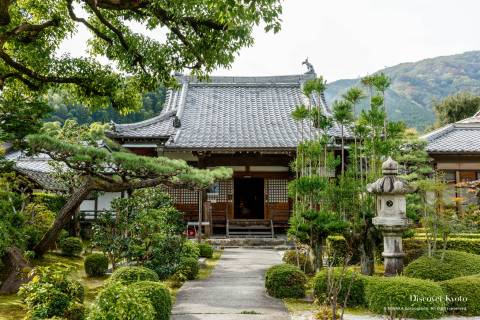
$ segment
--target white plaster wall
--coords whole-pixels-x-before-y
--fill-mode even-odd
[[[118,193],[105,192],[107,193],[100,194],[98,197],[98,208],[96,208],[100,211],[109,210],[111,209],[111,202],[116,198],[117,198],[121,197],[121,193],[117,192]]]

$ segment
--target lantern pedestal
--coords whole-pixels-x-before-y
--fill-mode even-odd
[[[384,250],[382,254],[384,258],[384,274],[386,277],[399,275],[403,270],[404,262],[404,255],[402,241],[402,235],[404,231],[408,228],[408,221],[406,218],[403,225],[383,225],[384,221],[377,221],[374,217],[373,222],[382,233],[384,246]]]

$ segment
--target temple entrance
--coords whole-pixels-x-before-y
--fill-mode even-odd
[[[234,178],[234,219],[264,219],[264,178]]]

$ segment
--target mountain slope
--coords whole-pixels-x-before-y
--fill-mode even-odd
[[[403,120],[410,126],[423,129],[434,122],[434,114],[432,108],[432,101],[442,99],[449,95],[464,91],[480,94],[480,51],[472,51],[461,54],[432,58],[410,63],[404,63],[377,71],[386,73],[392,80],[392,84],[386,94],[386,107],[391,120]],[[340,97],[350,87],[354,85],[360,86],[360,79],[343,79],[328,84],[325,95],[329,104]]]

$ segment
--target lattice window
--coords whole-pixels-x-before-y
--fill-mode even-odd
[[[268,195],[268,202],[271,203],[284,203],[288,202],[288,180],[286,179],[265,179],[266,183],[265,186],[266,192]]]
[[[198,204],[198,193],[199,192],[186,189],[174,188],[165,188],[165,192],[166,192],[171,196],[173,203],[180,204]]]
[[[218,182],[218,191],[217,189],[218,194],[214,197],[216,197],[216,202],[229,202],[233,201],[231,196],[233,191],[233,180],[225,180],[227,181],[222,181]]]

